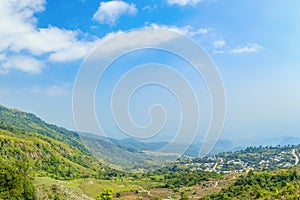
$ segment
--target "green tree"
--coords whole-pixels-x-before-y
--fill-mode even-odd
[[[23,159],[21,160],[14,160],[16,159],[9,160],[5,160],[0,158],[0,198],[7,199],[29,200],[33,200],[36,199],[35,193],[35,189],[33,183],[33,175],[30,162],[27,161]]]
[[[113,190],[110,188],[108,188],[106,189],[98,195],[97,200],[111,200],[113,197]]]

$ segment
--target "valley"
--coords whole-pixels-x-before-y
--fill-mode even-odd
[[[151,200],[162,199],[222,199],[230,193],[229,199],[242,195],[250,197],[258,196],[270,198],[288,194],[292,198],[298,198],[295,192],[299,190],[297,184],[300,184],[298,163],[300,145],[268,146],[248,147],[242,150],[218,153],[201,158],[196,158],[185,156],[173,160],[170,155],[165,155],[168,159],[155,159],[155,153],[151,153],[151,148],[158,148],[159,144],[145,146],[143,150],[124,145],[124,141],[116,141],[112,143],[102,138],[89,139],[92,135],[87,135],[83,140],[89,140],[94,152],[90,153],[89,149],[83,143],[79,135],[74,132],[46,123],[32,114],[0,106],[0,152],[1,156],[0,191],[0,198],[7,199],[15,195],[25,195],[21,193],[14,193],[14,186],[8,188],[4,186],[13,179],[8,178],[8,173],[14,166],[28,174],[24,179],[30,188],[34,187],[34,194],[36,199],[72,199],[85,200],[100,199],[99,194],[109,188],[113,193],[113,198],[120,199],[147,199]],[[237,188],[240,182],[245,180],[259,180],[245,188]],[[116,169],[106,163],[106,159],[116,160]],[[261,185],[266,179],[271,180],[271,185]],[[125,166],[133,165],[124,172],[124,161],[128,162]],[[16,177],[20,171],[16,170],[11,176]],[[137,144],[137,140],[125,144]],[[261,188],[257,193],[257,187]],[[241,194],[236,191],[243,191]]]
[[[300,200],[300,67],[299,63],[300,47],[300,0],[283,1],[259,0],[229,1],[207,0],[39,0],[0,0],[0,200]]]

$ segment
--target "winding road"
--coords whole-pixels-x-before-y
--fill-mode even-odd
[[[218,165],[218,161],[217,160],[212,169],[212,171],[215,171]]]
[[[294,149],[293,148],[292,153],[295,158],[295,164],[293,165],[297,165],[299,162],[299,158],[297,154],[296,155],[296,150]]]

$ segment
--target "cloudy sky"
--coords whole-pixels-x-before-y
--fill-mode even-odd
[[[0,104],[34,113],[46,121],[74,130],[72,110],[72,92],[77,73],[83,60],[101,41],[118,33],[144,27],[164,28],[179,31],[198,42],[215,62],[222,77],[227,95],[227,115],[222,138],[244,138],[278,136],[287,135],[300,137],[300,65],[299,61],[300,49],[300,2],[296,0],[246,0],[240,1],[226,0],[155,0],[137,1],[63,0],[58,1],[50,0],[0,0]]]

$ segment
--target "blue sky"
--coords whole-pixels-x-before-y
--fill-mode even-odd
[[[96,45],[108,35],[143,27],[158,27],[170,29],[182,32],[197,41],[207,52],[216,64],[223,79],[227,97],[227,116],[222,137],[227,138],[252,138],[288,135],[300,137],[300,129],[299,125],[300,115],[300,66],[299,62],[300,48],[300,11],[300,2],[296,0],[283,1],[259,0],[245,0],[241,1],[225,0],[178,0],[116,1],[84,0],[1,0],[0,5],[0,104],[25,110],[36,114],[47,121],[70,129],[74,129],[72,113],[72,89],[78,71],[83,60]]]

